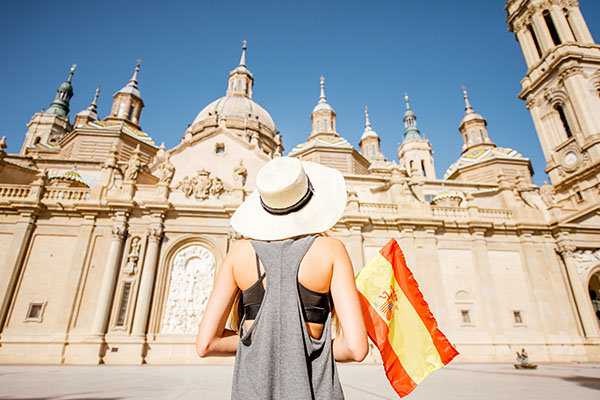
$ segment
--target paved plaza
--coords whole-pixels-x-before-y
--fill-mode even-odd
[[[229,399],[232,366],[15,366],[2,365],[0,369],[0,399],[25,400],[123,400],[131,399],[162,400],[180,400]],[[544,364],[534,371],[517,371],[509,364],[454,364],[434,373],[409,396],[409,400],[450,399],[484,399],[488,400],[505,399],[559,399],[596,400],[600,398],[600,364]],[[381,365],[338,365],[346,399],[354,400],[398,399],[386,380]]]

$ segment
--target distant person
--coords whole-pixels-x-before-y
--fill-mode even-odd
[[[268,162],[259,172],[256,179],[256,189],[236,211],[231,220],[232,227],[246,238],[233,243],[219,270],[215,284],[199,327],[196,345],[200,357],[236,355],[231,399],[321,399],[344,399],[334,361],[362,361],[367,354],[368,342],[351,261],[341,241],[318,234],[331,228],[343,214],[346,204],[346,189],[343,176],[339,171],[317,164],[288,157],[279,157]],[[332,340],[331,321],[333,309],[337,315],[342,334]],[[232,330],[224,327],[231,313]]]

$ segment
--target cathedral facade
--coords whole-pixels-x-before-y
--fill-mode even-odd
[[[239,237],[229,224],[232,213],[254,189],[255,174],[267,161],[284,153],[281,136],[268,112],[251,98],[255,80],[247,65],[245,44],[239,65],[229,73],[225,94],[202,109],[174,148],[157,145],[142,128],[141,115],[144,104],[138,85],[139,62],[129,82],[114,94],[110,113],[100,120],[96,103],[100,88],[89,107],[70,118],[69,102],[73,94],[73,68],[48,109],[32,116],[19,154],[6,154],[5,138],[0,143],[0,254],[4,254],[0,271],[0,363],[131,364],[172,364],[231,361],[198,359],[194,349],[195,334],[220,265],[231,243]],[[461,352],[460,361],[509,362],[523,346],[533,361],[600,361],[600,46],[594,43],[576,0],[509,0],[505,7],[508,25],[521,47],[528,67],[520,95],[531,113],[546,160],[551,184],[533,185],[531,161],[514,149],[496,146],[483,116],[477,113],[464,89],[465,112],[458,129],[464,143],[461,153],[442,178],[436,176],[431,143],[419,131],[416,114],[406,96],[405,129],[397,160],[387,160],[380,150],[380,138],[366,114],[364,132],[356,148],[336,130],[336,112],[328,102],[322,77],[319,98],[311,114],[311,129],[306,141],[295,146],[286,155],[336,168],[345,175],[349,199],[343,217],[327,234],[344,242],[357,272],[392,237],[397,239],[442,330]]]

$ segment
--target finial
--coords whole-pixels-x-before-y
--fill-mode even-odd
[[[326,102],[326,98],[324,89],[324,85],[325,79],[323,75],[321,75],[320,80],[320,88],[321,92],[320,93],[320,98],[319,102]]]
[[[97,89],[96,90],[95,94],[92,104],[94,106],[98,105],[97,104],[97,100],[99,96],[99,94],[101,90],[101,85],[99,84]]]
[[[138,74],[140,67],[141,61],[142,61],[141,59],[137,59],[136,65],[133,76],[132,77],[130,80],[130,84],[131,83],[137,84]]]
[[[247,67],[246,66],[246,57],[247,41],[245,40],[243,40],[242,54],[240,60],[239,66]]]
[[[472,106],[470,104],[468,94],[465,86],[463,84],[462,88],[463,90],[463,94],[465,102],[465,110],[468,112],[472,112],[473,110]]]
[[[367,129],[371,127],[370,121],[369,118],[368,106],[365,106],[365,113],[366,121],[365,128]]]
[[[74,75],[77,65],[78,64],[73,64],[71,68],[70,67],[70,72],[69,76],[67,80],[68,83],[71,83],[72,77]]]
[[[405,96],[404,97],[406,104],[406,109],[409,110],[410,110],[409,97],[407,93],[408,92],[405,92]]]
[[[6,136],[3,136],[0,140],[0,151],[2,151],[7,148],[6,141]]]

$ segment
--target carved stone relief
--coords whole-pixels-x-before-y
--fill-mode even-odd
[[[600,249],[592,250],[578,250],[573,253],[575,260],[577,271],[581,278],[586,279],[588,275],[590,270],[596,265],[600,264]]]
[[[189,176],[185,176],[178,184],[175,188],[181,190],[187,198],[193,195],[196,199],[205,200],[212,196],[218,198],[226,191],[223,181],[218,177],[211,177],[211,173],[204,169],[197,171],[197,175],[191,178]]]
[[[174,257],[170,283],[162,326],[162,333],[195,334],[213,286],[215,270],[215,259],[213,254],[203,246],[197,245],[191,245],[179,251]]]
[[[136,236],[132,239],[127,257],[127,262],[125,266],[123,271],[125,274],[132,275],[136,273],[139,259],[141,243],[140,238]]]

